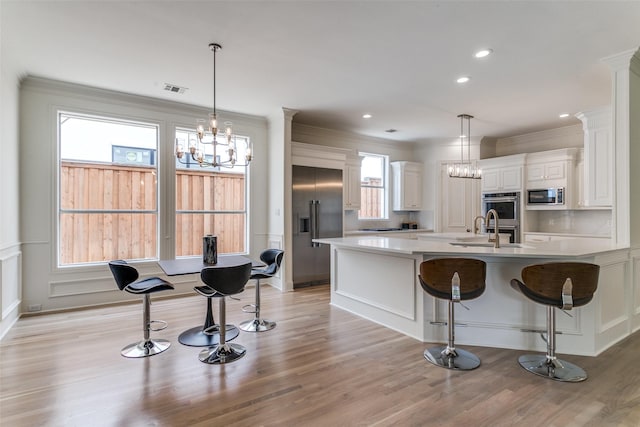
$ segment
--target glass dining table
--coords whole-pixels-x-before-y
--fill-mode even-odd
[[[159,260],[158,264],[167,276],[173,276],[193,274],[198,274],[205,268],[227,268],[251,263],[253,267],[259,267],[264,265],[258,262],[253,262],[250,258],[240,255],[218,255],[216,264],[208,264],[204,263],[202,257],[192,258],[181,258],[169,260]],[[205,330],[210,330],[212,326],[216,325],[213,317],[212,298],[208,296],[207,301],[207,307],[204,324],[200,326],[193,327],[181,333],[178,338],[179,342],[184,345],[197,347],[214,346],[220,343],[219,332],[205,332]],[[226,325],[225,341],[229,341],[235,338],[239,335],[239,329],[234,325],[229,325]]]

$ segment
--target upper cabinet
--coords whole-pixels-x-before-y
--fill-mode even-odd
[[[553,157],[540,156],[539,158],[534,157],[527,160],[527,189],[536,189],[543,188],[562,187],[566,186],[567,176],[567,172],[571,165],[565,160],[553,160]]]
[[[481,189],[483,193],[500,192],[517,192],[523,190],[522,179],[522,174],[524,162],[524,155],[512,155],[481,160],[479,164],[482,169]]]
[[[544,210],[573,209],[577,207],[577,203],[580,198],[579,194],[579,183],[575,172],[576,166],[576,158],[579,153],[579,148],[568,148],[532,153],[527,155],[526,166],[526,190],[541,190],[563,188],[563,203],[553,204],[531,204],[527,203],[527,209],[532,210]]]
[[[422,163],[402,161],[390,162],[393,173],[393,211],[417,211],[422,209]]]
[[[361,206],[361,164],[363,157],[359,156],[354,158],[348,157],[345,163],[344,178],[344,191],[343,198],[345,210],[359,210]]]
[[[582,192],[581,205],[585,207],[612,207],[613,181],[613,149],[612,126],[612,114],[609,106],[597,110],[579,113],[575,116],[582,121],[584,133],[584,155]]]

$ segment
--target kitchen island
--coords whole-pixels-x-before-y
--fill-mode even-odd
[[[531,264],[560,261],[588,262],[600,265],[599,285],[593,300],[585,306],[572,310],[569,317],[561,313],[557,315],[557,329],[562,334],[557,341],[557,351],[561,353],[595,356],[637,329],[637,304],[632,301],[634,279],[630,277],[631,253],[630,248],[617,247],[608,239],[559,240],[541,243],[505,244],[500,248],[478,246],[473,242],[424,241],[374,236],[316,239],[319,243],[331,245],[331,304],[425,342],[446,342],[447,302],[434,299],[422,290],[418,278],[420,264],[423,260],[439,257],[468,257],[480,259],[487,263],[486,291],[478,299],[463,302],[469,310],[457,306],[456,311],[456,343],[463,344],[528,350],[545,351],[545,344],[534,331],[546,330],[546,311],[544,307],[531,301],[509,286],[511,278],[520,278],[522,268]]]

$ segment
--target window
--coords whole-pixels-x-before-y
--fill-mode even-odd
[[[186,154],[180,161],[176,159],[176,185],[175,252],[176,256],[185,256],[202,255],[202,236],[209,234],[217,235],[218,253],[244,253],[246,245],[246,167],[236,165],[232,168],[223,168],[201,167]],[[195,130],[177,128],[176,133],[176,142],[186,147],[197,138]],[[237,136],[236,146],[240,150],[249,145],[249,138]],[[246,153],[238,152],[238,159],[244,159]],[[211,158],[214,154],[205,152],[205,158]]]
[[[388,219],[387,204],[387,182],[388,156],[361,152],[360,155],[364,157],[362,162],[361,175],[361,208],[358,213],[358,219]]]
[[[58,112],[59,168],[58,215],[58,266],[65,266],[101,262],[113,259],[158,259],[158,232],[157,167],[156,157],[158,141],[158,126],[151,124],[63,112]]]

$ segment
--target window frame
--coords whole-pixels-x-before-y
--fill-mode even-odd
[[[249,250],[249,234],[250,230],[249,223],[250,218],[249,211],[249,206],[250,176],[251,166],[244,167],[244,198],[243,202],[244,210],[178,210],[177,205],[177,195],[178,193],[176,185],[177,171],[181,169],[187,170],[191,168],[177,168],[177,160],[174,155],[173,160],[173,186],[174,190],[173,199],[173,213],[172,217],[173,227],[173,247],[170,249],[175,259],[195,257],[201,255],[177,255],[177,246],[178,242],[177,229],[177,219],[179,214],[209,214],[213,215],[218,214],[244,214],[244,232],[243,251],[230,253],[227,254],[235,254],[246,255]],[[174,140],[177,140],[177,134],[179,131],[196,133],[196,129],[192,128],[188,125],[176,125],[172,127]],[[201,169],[212,172],[224,172],[225,167],[205,167]],[[251,136],[239,135],[235,137],[246,139],[249,144],[251,141]],[[188,151],[184,156],[189,156]]]
[[[381,217],[361,217],[360,215],[361,209],[358,210],[358,221],[384,221],[389,220],[389,173],[389,156],[384,154],[360,151],[357,155],[364,157],[362,161],[363,164],[367,157],[372,158],[377,158],[382,160],[382,185],[363,185],[362,181],[363,177],[362,175],[364,168],[361,169],[361,188],[369,188],[380,189],[382,190],[381,213]],[[361,197],[361,205],[364,205],[364,199]]]
[[[62,214],[150,214],[155,216],[155,255],[151,258],[142,258],[130,259],[135,262],[152,262],[160,259],[161,247],[160,237],[162,214],[160,194],[161,185],[160,180],[161,163],[159,159],[162,127],[160,123],[150,120],[146,120],[139,118],[124,117],[106,112],[87,112],[80,108],[60,108],[55,108],[56,147],[55,200],[55,223],[53,227],[55,234],[53,249],[54,255],[54,268],[59,270],[80,269],[107,264],[109,260],[62,264],[62,249],[61,220]],[[84,118],[100,122],[138,125],[155,129],[155,164],[153,169],[156,175],[155,186],[155,209],[62,209],[62,180],[61,173],[64,160],[62,156],[62,137],[61,120],[62,116],[67,116],[82,119]],[[93,163],[97,165],[109,165],[120,164],[112,162],[86,161],[86,163]]]

